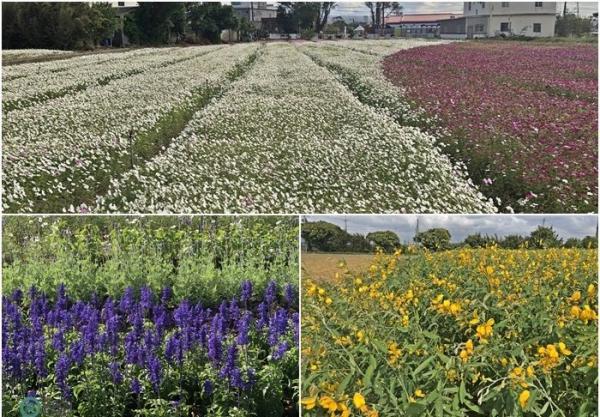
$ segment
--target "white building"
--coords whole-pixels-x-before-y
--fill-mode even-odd
[[[257,26],[261,28],[263,19],[273,19],[277,17],[277,7],[274,3],[262,2],[232,1],[231,5],[235,14],[240,17],[244,17]]]
[[[464,2],[463,17],[440,22],[440,36],[445,39],[481,38],[485,37],[506,36],[553,37],[554,35],[556,19],[556,2]]]

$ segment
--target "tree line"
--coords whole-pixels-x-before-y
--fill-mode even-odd
[[[454,249],[463,247],[480,248],[495,246],[506,249],[513,249],[528,248],[532,249],[555,248],[597,248],[597,239],[593,236],[587,236],[582,239],[574,238],[569,238],[563,241],[552,227],[540,226],[527,236],[515,234],[503,237],[484,235],[479,233],[469,235],[461,242],[452,242],[450,232],[444,228],[433,228],[416,234],[413,238],[413,243],[433,251],[440,251]],[[323,221],[303,223],[301,233],[305,247],[309,251],[336,252],[371,252],[377,246],[388,252],[392,252],[398,249],[405,249],[409,245],[402,244],[398,235],[392,231],[381,231],[371,232],[365,235],[356,233],[352,234],[347,232],[337,225]]]
[[[4,49],[13,49],[36,48],[69,50],[92,49],[104,43],[114,43],[118,47],[121,43],[121,28],[132,44],[147,45],[158,45],[181,41],[198,41],[204,43],[219,43],[222,30],[226,29],[247,31],[254,29],[243,19],[235,16],[232,7],[218,3],[166,2],[139,2],[137,7],[125,15],[122,24],[116,8],[107,3],[57,2],[3,3],[2,12],[3,23],[2,30]]]

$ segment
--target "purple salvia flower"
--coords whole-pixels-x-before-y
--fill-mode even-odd
[[[287,304],[291,306],[296,304],[297,300],[296,290],[292,284],[288,283],[285,287],[284,293],[284,297]]]
[[[265,293],[264,299],[268,306],[270,306],[275,302],[277,295],[277,284],[275,281],[271,280],[268,284]]]
[[[141,393],[142,388],[140,382],[137,378],[133,378],[130,385],[130,389],[133,394],[138,395]]]
[[[66,354],[62,353],[59,357],[56,363],[55,368],[55,372],[56,382],[58,386],[61,390],[64,398],[69,399],[70,397],[70,389],[67,383],[67,379],[70,366],[69,360]]]
[[[206,396],[210,396],[212,394],[213,390],[213,386],[211,381],[207,379],[207,380],[204,381],[203,386],[203,392]]]
[[[150,380],[154,390],[156,394],[159,392],[160,383],[161,381],[162,371],[160,362],[156,356],[152,355],[148,358],[148,363],[147,363],[149,375]]]
[[[265,302],[261,302],[258,306],[257,308],[258,312],[258,320],[256,325],[257,329],[261,329],[265,327],[268,323],[269,319],[268,306]]]
[[[123,381],[123,376],[120,370],[120,367],[118,363],[113,361],[109,365],[109,370],[111,375],[112,381],[113,379],[114,384],[118,385],[122,383]]]
[[[275,360],[279,360],[282,358],[289,348],[287,341],[284,341],[278,345],[275,351],[271,357]]]
[[[248,336],[252,315],[250,312],[246,312],[238,321],[237,329],[238,335],[236,340],[239,345],[247,345],[249,342],[249,338]]]
[[[253,287],[252,286],[252,282],[248,280],[246,280],[242,282],[241,287],[241,298],[240,298],[243,303],[247,303],[250,299],[252,296],[252,291]]]

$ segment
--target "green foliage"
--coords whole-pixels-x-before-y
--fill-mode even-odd
[[[379,231],[375,232],[369,233],[366,236],[366,241],[373,242],[375,246],[380,247],[385,251],[389,252],[394,250],[400,246],[400,242],[399,238],[397,234],[391,231]]]
[[[188,15],[192,31],[199,37],[206,39],[212,42],[219,42],[221,31],[225,29],[236,29],[238,26],[238,20],[234,14],[231,6],[223,6],[219,3],[207,2],[209,3],[192,3],[188,8]],[[248,30],[248,26],[244,26],[244,29]]]
[[[418,233],[414,238],[415,242],[420,244],[426,248],[432,251],[438,251],[445,250],[450,248],[450,241],[451,237],[450,233],[447,229],[441,228],[434,228],[423,232]]]
[[[339,250],[344,247],[344,243],[347,233],[342,230],[339,226],[323,221],[316,222],[308,222],[302,225],[302,236],[308,244],[308,250],[333,251]]]
[[[180,2],[140,2],[133,14],[132,21],[136,26],[128,25],[126,28],[126,34],[131,38],[145,44],[155,44],[168,43],[171,37],[183,35],[185,27],[185,4]]]
[[[562,37],[573,36],[577,36],[577,37],[589,34],[592,28],[591,18],[578,17],[578,16],[572,13],[568,13],[563,16],[558,16],[555,25],[555,34]]]
[[[64,49],[87,49],[95,47],[101,40],[112,36],[117,26],[117,19],[113,8],[107,3],[94,3],[90,4],[82,2],[13,2],[3,4],[2,11],[3,27],[2,25],[3,48],[8,49],[31,48]]]
[[[464,241],[464,244],[469,246],[473,248],[484,248],[497,243],[498,239],[495,237],[483,236],[479,233],[478,233],[467,236]]]
[[[538,228],[531,233],[529,240],[529,246],[533,248],[540,248],[540,249],[561,247],[562,241],[552,227],[539,226]]]
[[[33,218],[11,217],[4,219],[3,252],[4,283],[3,291],[9,293],[18,288],[28,288],[35,284],[41,290],[51,293],[63,281],[72,294],[84,299],[93,294],[117,296],[128,286],[136,288],[147,285],[157,292],[165,286],[171,286],[177,298],[203,299],[209,303],[230,297],[237,292],[241,281],[249,278],[260,292],[271,278],[280,283],[293,281],[298,274],[297,219],[290,217],[255,218],[171,217],[130,218],[98,216],[94,217]]]
[[[573,306],[597,310],[597,252],[579,249],[511,250],[488,248],[425,253],[407,257],[375,256],[369,272],[347,275],[342,281],[304,282],[302,301],[302,396],[305,407],[302,414],[309,417],[324,417],[328,414],[322,401],[327,398],[350,409],[352,415],[368,416],[375,409],[379,416],[462,417],[488,416],[516,417],[597,416],[597,320],[573,315]],[[547,361],[538,348],[553,346],[557,353],[553,361]],[[365,399],[364,407],[359,408],[352,400],[357,392]],[[527,389],[530,397],[522,406],[518,397]],[[487,324],[492,333],[483,334]]]

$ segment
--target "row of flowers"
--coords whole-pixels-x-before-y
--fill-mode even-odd
[[[393,82],[407,90],[407,96],[414,100],[429,113],[438,116],[450,133],[442,139],[459,159],[467,160],[473,180],[489,189],[485,194],[501,196],[506,204],[519,211],[570,212],[596,211],[597,189],[597,159],[598,125],[597,102],[598,78],[597,69],[598,52],[594,45],[566,45],[522,44],[513,42],[485,43],[470,42],[422,47],[400,51],[386,58],[383,63],[384,72]]]
[[[432,137],[412,128],[400,126],[386,114],[361,102],[326,69],[319,66],[293,46],[284,44],[268,44],[252,69],[222,97],[196,114],[187,127],[168,149],[146,164],[130,171],[118,181],[113,181],[107,194],[97,199],[97,211],[166,212],[223,212],[336,212],[345,211],[368,212],[486,212],[494,210],[458,168],[439,152]]]
[[[280,289],[274,281],[270,283],[263,294],[255,294],[250,280],[241,283],[239,295],[216,306],[206,306],[186,300],[174,301],[168,286],[157,294],[145,286],[138,295],[129,287],[119,299],[93,297],[87,301],[71,299],[63,285],[59,287],[55,295],[41,293],[33,287],[25,296],[20,290],[3,299],[2,353],[3,371],[3,408],[10,411],[27,394],[39,397],[46,409],[78,410],[81,416],[123,415],[132,411],[160,415],[178,415],[201,414],[242,416],[251,413],[280,415],[284,407],[294,407],[292,384],[297,377],[299,324],[297,290],[291,283]],[[229,414],[232,409],[245,410],[237,414]]]
[[[77,65],[55,71],[51,68],[41,67],[36,73],[26,77],[21,77],[2,82],[2,96],[3,112],[7,112],[37,104],[46,100],[68,94],[73,94],[92,86],[103,85],[115,80],[148,71],[153,71],[162,67],[176,63],[182,60],[192,59],[220,48],[218,45],[201,48],[172,48],[164,52],[154,49],[117,54],[109,60],[96,61],[98,60],[88,59],[85,65]]]
[[[160,152],[161,141],[154,138],[144,143],[143,137],[162,131],[168,140],[170,134],[177,134],[178,125],[188,122],[181,114],[192,108],[197,96],[207,95],[228,82],[228,73],[258,48],[249,44],[211,50],[207,55],[204,48],[187,48],[188,52],[162,51],[171,61],[182,53],[190,59],[113,81],[109,84],[92,86],[76,94],[69,94],[25,109],[12,111],[3,115],[3,209],[12,212],[37,212],[86,211],[89,204],[107,185],[111,177],[139,162],[138,152]]]

